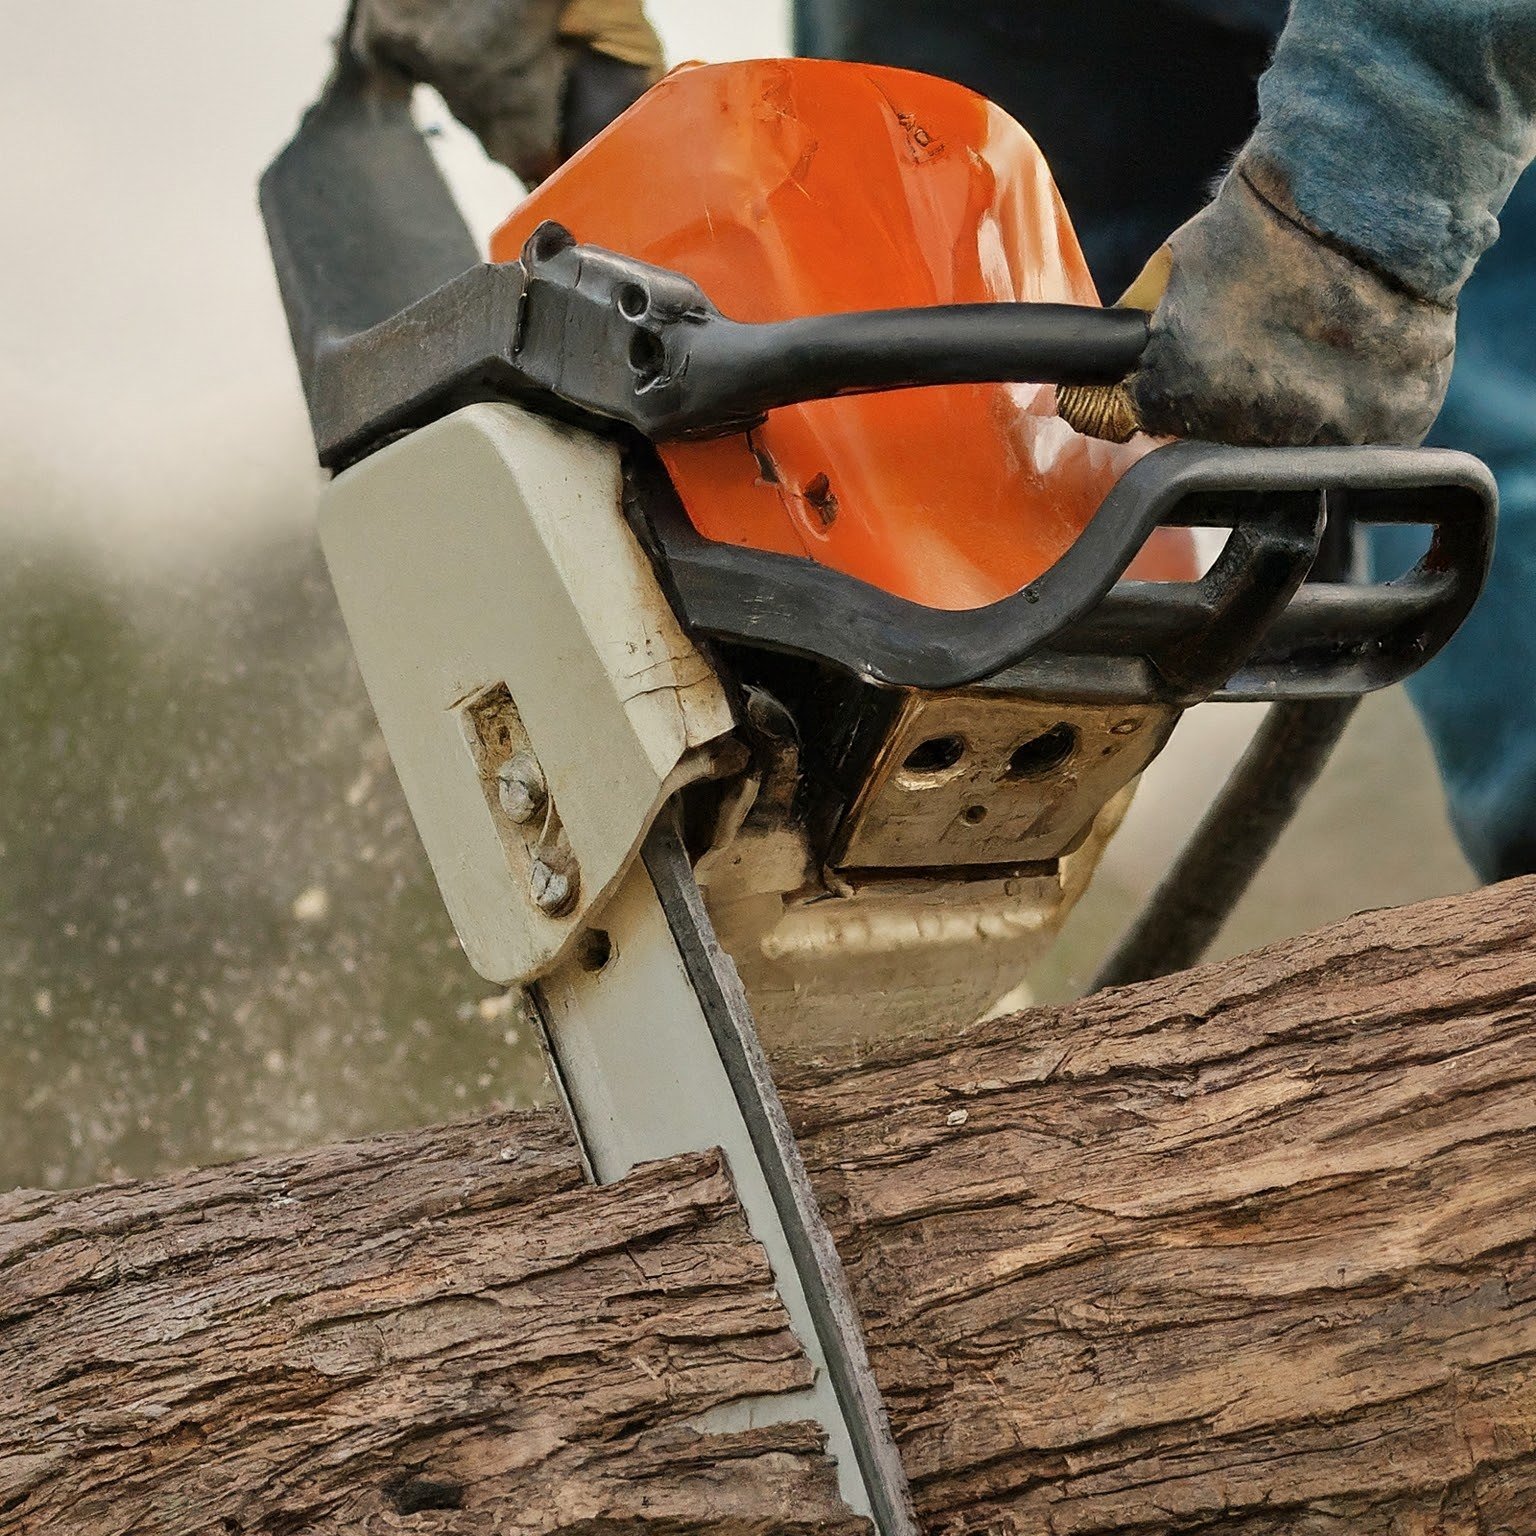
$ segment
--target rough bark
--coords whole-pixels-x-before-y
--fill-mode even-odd
[[[813,1433],[799,1424],[728,1437],[698,1434],[688,1423],[724,1401],[805,1383],[809,1372],[715,1155],[678,1158],[598,1192],[584,1187],[575,1151],[555,1114],[515,1115],[63,1197],[24,1191],[0,1204],[0,1370],[13,1410],[0,1424],[0,1531],[77,1533],[584,1532],[627,1522],[666,1532],[854,1529]]]
[[[1247,957],[978,1029],[938,1057],[914,1047],[854,1070],[802,1072],[788,1087],[798,1131],[852,1274],[919,1503],[939,1528],[1068,1533],[1217,1531],[1233,1536],[1533,1536],[1536,1505],[1536,880],[1373,915]]]
[[[1250,957],[865,1058],[784,1067],[785,1095],[852,1276],[925,1525],[935,1530],[1153,1536],[1532,1536],[1536,1512],[1536,880],[1354,921]],[[852,1530],[811,1432],[794,1425],[728,1435],[691,1428],[717,1403],[796,1385],[805,1370],[715,1158],[678,1158],[603,1190],[584,1189],[558,1120],[546,1112],[71,1195],[20,1193],[0,1203],[0,1359],[13,1410],[0,1430],[0,1530],[94,1532]]]

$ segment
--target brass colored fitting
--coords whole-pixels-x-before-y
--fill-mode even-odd
[[[1126,442],[1142,428],[1133,401],[1123,384],[1109,385],[1063,385],[1057,389],[1057,412],[1075,431],[1116,443]]]

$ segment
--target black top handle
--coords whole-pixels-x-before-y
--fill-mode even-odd
[[[683,275],[598,247],[579,244],[564,227],[548,221],[533,232],[520,257],[526,286],[513,351],[529,380],[569,404],[634,428],[653,441],[720,435],[749,427],[775,407],[836,396],[948,384],[1007,382],[1110,385],[1133,371],[1148,341],[1149,318],[1139,311],[1053,303],[986,302],[832,314],[765,323],[744,323],[724,317],[698,285]]]
[[[1139,311],[1056,304],[962,304],[801,318],[770,324],[745,324],[723,316],[698,286],[678,273],[578,241],[557,223],[539,226],[516,263],[485,264],[410,110],[411,80],[356,58],[342,33],[332,78],[261,180],[260,201],[320,460],[340,469],[395,436],[475,399],[509,398],[601,428],[630,428],[653,440],[726,434],[750,426],[774,407],[843,394],[946,384],[996,382],[1111,384],[1133,370],[1147,342],[1148,320]]]

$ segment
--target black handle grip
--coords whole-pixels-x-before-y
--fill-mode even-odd
[[[938,385],[1001,382],[1104,384],[1118,382],[1134,369],[1148,341],[1149,321],[1143,312],[1063,304],[997,302],[835,314],[750,326],[712,315],[683,337],[687,405],[679,408],[679,417],[694,416],[706,430],[710,420],[759,416],[780,405],[833,396]]]
[[[843,395],[951,384],[1002,382],[1101,384],[1117,382],[1134,369],[1147,343],[1149,320],[1140,311],[1048,303],[977,303],[833,314],[765,323],[744,323],[723,316],[699,286],[678,273],[577,241],[561,226],[548,222],[533,232],[520,257],[527,285],[524,321],[514,346],[517,363],[533,383],[561,402],[627,423],[654,441],[738,432],[777,407]]]

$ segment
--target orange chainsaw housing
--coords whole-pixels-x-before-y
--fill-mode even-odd
[[[987,301],[1099,302],[1093,282],[1044,158],[1023,127],[989,101],[951,82],[900,70],[817,60],[782,59],[678,68],[528,197],[492,237],[492,258],[512,261],[539,222],[556,219],[584,241],[678,271],[697,282],[723,313],[739,321],[764,322],[837,312]],[[988,384],[932,387],[806,403],[774,410],[754,431],[713,440],[664,444],[660,454],[691,523],[708,540],[806,558],[933,609],[969,609],[1009,596],[1040,575],[1070,547],[1121,472],[1151,445],[1114,446],[1076,434],[1056,413],[1050,385]],[[1189,533],[1163,529],[1127,574],[1144,579],[1189,579],[1198,574]]]

